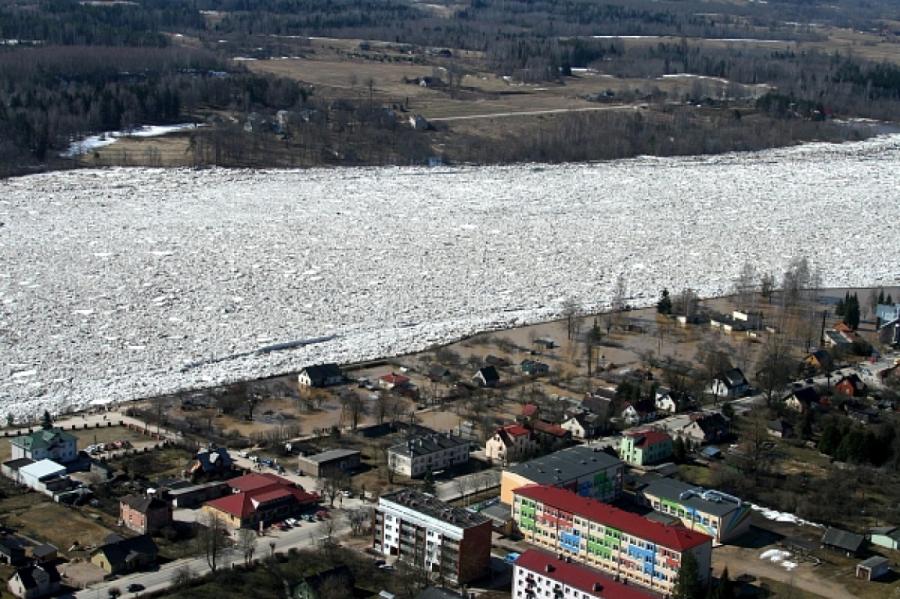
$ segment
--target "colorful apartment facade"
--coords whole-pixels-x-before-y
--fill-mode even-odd
[[[581,563],[604,571],[621,581],[638,584],[657,592],[665,594],[672,592],[681,564],[682,555],[689,551],[697,561],[701,578],[707,581],[710,573],[712,538],[702,533],[690,530],[681,525],[666,525],[620,509],[593,499],[581,497],[563,489],[535,484],[515,490],[512,510],[513,518],[525,541]]]
[[[639,492],[639,496],[644,504],[659,512],[679,518],[686,527],[711,536],[717,544],[729,543],[749,530],[751,509],[749,505],[738,498],[718,491],[699,488],[670,478],[658,478],[647,483]]]

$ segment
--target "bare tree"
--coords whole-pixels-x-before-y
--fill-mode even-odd
[[[784,273],[782,286],[785,306],[794,306],[802,297],[803,292],[810,287],[811,275],[810,267],[807,258],[805,256],[793,258]]]
[[[172,584],[176,587],[181,587],[186,585],[193,579],[193,574],[189,565],[187,564],[183,564],[175,569],[172,574]]]
[[[743,310],[749,309],[755,296],[757,276],[755,268],[751,262],[747,261],[743,265],[734,283],[734,291],[737,296],[739,308]]]
[[[765,395],[768,406],[773,405],[776,394],[783,390],[791,380],[794,373],[794,369],[790,359],[789,348],[782,334],[772,334],[768,338],[756,368],[756,374],[757,384]]]
[[[563,302],[562,313],[566,323],[567,334],[567,338],[570,342],[575,339],[577,335],[579,309],[577,304],[572,298],[568,298]]]
[[[257,545],[257,535],[255,531],[243,528],[237,531],[236,546],[239,551],[240,551],[244,558],[245,565],[249,565],[252,561]]]
[[[198,546],[198,552],[204,555],[208,565],[214,573],[217,569],[219,560],[223,553],[226,547],[226,535],[228,531],[224,521],[217,513],[211,512],[203,512],[198,520],[202,527],[195,538]]]
[[[367,414],[367,408],[363,400],[358,393],[352,390],[346,390],[340,394],[341,412],[341,422],[349,421],[352,430],[355,432],[362,417]]]
[[[350,478],[346,473],[340,470],[333,470],[318,479],[317,483],[319,491],[329,500],[330,507],[334,507],[334,500],[342,490],[350,486]]]
[[[770,304],[775,287],[775,277],[770,273],[766,273],[762,275],[760,285],[761,294]]]
[[[358,537],[365,536],[371,532],[373,517],[372,510],[365,508],[359,508],[349,512],[348,515],[352,535]]]

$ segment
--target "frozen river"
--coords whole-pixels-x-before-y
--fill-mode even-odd
[[[483,329],[533,321],[557,314],[566,296],[592,308],[606,305],[615,277],[623,271],[635,302],[651,302],[661,288],[693,287],[708,295],[727,290],[745,259],[778,274],[792,256],[805,254],[822,269],[826,285],[865,285],[896,281],[900,275],[900,136],[838,146],[822,144],[751,154],[672,159],[647,158],[590,165],[443,168],[372,168],[296,171],[110,169],[52,173],[0,181],[0,410],[27,413],[83,405],[92,400],[120,400],[213,383],[292,370],[312,362],[357,360],[410,351]],[[264,346],[305,339],[316,342],[282,351],[256,352]]]

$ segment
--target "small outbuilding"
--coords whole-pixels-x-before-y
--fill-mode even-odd
[[[888,559],[882,556],[873,556],[857,564],[856,569],[856,578],[861,578],[869,581],[876,580],[886,575],[890,572],[890,564]]]

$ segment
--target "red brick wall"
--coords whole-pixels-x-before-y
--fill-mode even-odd
[[[492,536],[492,522],[488,521],[480,525],[466,530],[460,544],[458,579],[461,584],[480,578],[488,573],[490,566],[490,560]]]

